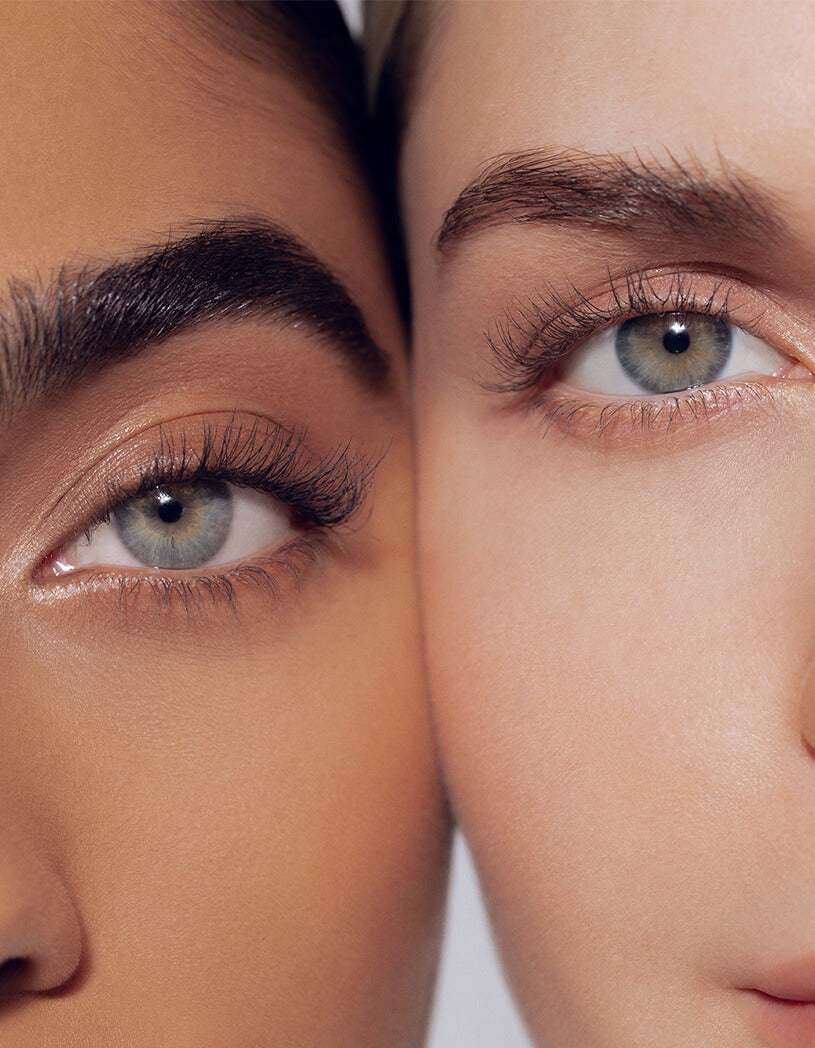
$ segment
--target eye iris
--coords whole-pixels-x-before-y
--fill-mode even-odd
[[[111,517],[123,544],[139,562],[150,567],[181,570],[200,567],[215,556],[223,546],[229,534],[233,513],[233,499],[227,484],[217,481],[203,481],[192,484],[177,484],[154,489],[146,495],[133,499],[119,507]]]
[[[723,371],[731,353],[732,343],[732,327],[721,319],[703,314],[666,314],[633,318],[620,325],[615,338],[615,349],[619,362],[631,378],[646,392],[663,393],[679,391],[715,381]]]

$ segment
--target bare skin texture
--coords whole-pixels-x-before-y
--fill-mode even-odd
[[[474,852],[509,977],[536,1044],[550,1048],[751,1048],[813,1044],[815,1029],[790,999],[814,1000],[815,908],[815,689],[809,669],[815,650],[815,524],[815,353],[815,251],[812,51],[815,21],[808,5],[479,3],[435,9],[408,117],[401,168],[414,301],[422,572],[432,692],[454,807]],[[630,317],[681,310],[727,317],[779,353],[765,363],[736,366],[701,388],[628,395],[574,370],[577,347]]]
[[[2,422],[0,426],[0,631],[3,651],[0,784],[0,1041],[8,1048],[89,1045],[320,1048],[421,1044],[438,946],[448,836],[418,656],[403,346],[371,210],[337,131],[289,74],[223,48],[177,12],[126,5],[3,5],[0,271],[17,289],[3,293]],[[199,463],[206,460],[245,497],[261,462],[271,494],[256,493],[263,524],[221,563],[181,569],[127,564],[111,546],[94,554],[112,502],[123,505],[144,476]],[[336,323],[340,284],[352,306],[345,330]],[[358,486],[356,511],[337,495]]]

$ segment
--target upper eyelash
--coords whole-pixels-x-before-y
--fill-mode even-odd
[[[722,279],[703,297],[695,290],[692,277],[677,273],[667,291],[657,292],[650,274],[639,270],[631,270],[619,281],[610,280],[611,303],[603,306],[595,304],[573,286],[571,299],[551,288],[539,301],[530,300],[494,324],[493,330],[484,333],[492,354],[496,378],[483,384],[488,391],[502,393],[523,393],[534,389],[557,361],[590,337],[632,316],[666,313],[713,315],[727,323],[732,323],[729,302],[730,290]],[[750,333],[756,328],[758,317],[740,321],[738,326]]]
[[[262,491],[286,505],[301,523],[324,528],[334,527],[350,519],[365,501],[378,463],[346,445],[318,459],[306,448],[304,431],[292,431],[258,419],[248,424],[233,416],[222,426],[204,422],[201,427],[199,440],[191,441],[188,430],[183,430],[179,436],[162,428],[159,432],[158,446],[149,462],[140,468],[135,482],[108,478],[103,504],[84,529],[87,534],[100,524],[108,522],[112,513],[127,501],[145,495],[160,485],[216,479]]]

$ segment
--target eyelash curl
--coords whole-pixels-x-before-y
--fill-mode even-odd
[[[61,584],[64,589],[108,587],[118,581],[118,605],[120,612],[128,602],[146,592],[166,609],[179,602],[189,619],[206,602],[227,604],[235,612],[238,589],[244,584],[273,598],[278,605],[282,601],[284,580],[298,586],[304,567],[316,563],[329,546],[339,549],[337,530],[347,526],[366,501],[379,460],[371,460],[348,444],[319,459],[306,447],[304,431],[292,431],[258,417],[249,423],[233,416],[224,424],[201,423],[200,435],[193,441],[187,429],[177,433],[160,428],[157,446],[148,464],[130,470],[130,478],[107,477],[103,495],[82,531],[87,539],[97,526],[109,523],[114,512],[125,503],[164,485],[216,480],[263,492],[283,504],[291,514],[292,524],[302,532],[269,554],[218,572],[159,574],[148,569],[134,576],[112,568],[77,572],[77,579],[65,577]],[[34,577],[44,574],[41,564]]]

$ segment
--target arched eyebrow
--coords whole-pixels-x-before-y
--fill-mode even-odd
[[[704,237],[707,241],[754,243],[789,240],[790,236],[773,195],[754,180],[721,162],[720,171],[708,171],[695,161],[684,165],[669,154],[664,161],[627,160],[619,156],[583,153],[530,151],[502,156],[491,162],[458,196],[445,215],[435,243],[445,255],[464,238],[484,228],[501,224],[534,223],[562,224],[620,233],[642,240],[685,239]]]
[[[298,325],[324,342],[328,351],[340,354],[356,378],[369,390],[382,391],[390,372],[390,360],[372,339],[360,310],[335,275],[306,246],[288,232],[261,220],[208,223],[106,265],[88,264],[77,270],[64,265],[48,283],[32,284],[12,277],[0,314],[0,413],[7,417],[36,398],[47,396],[178,334],[202,325],[249,320],[268,320],[281,325]]]

